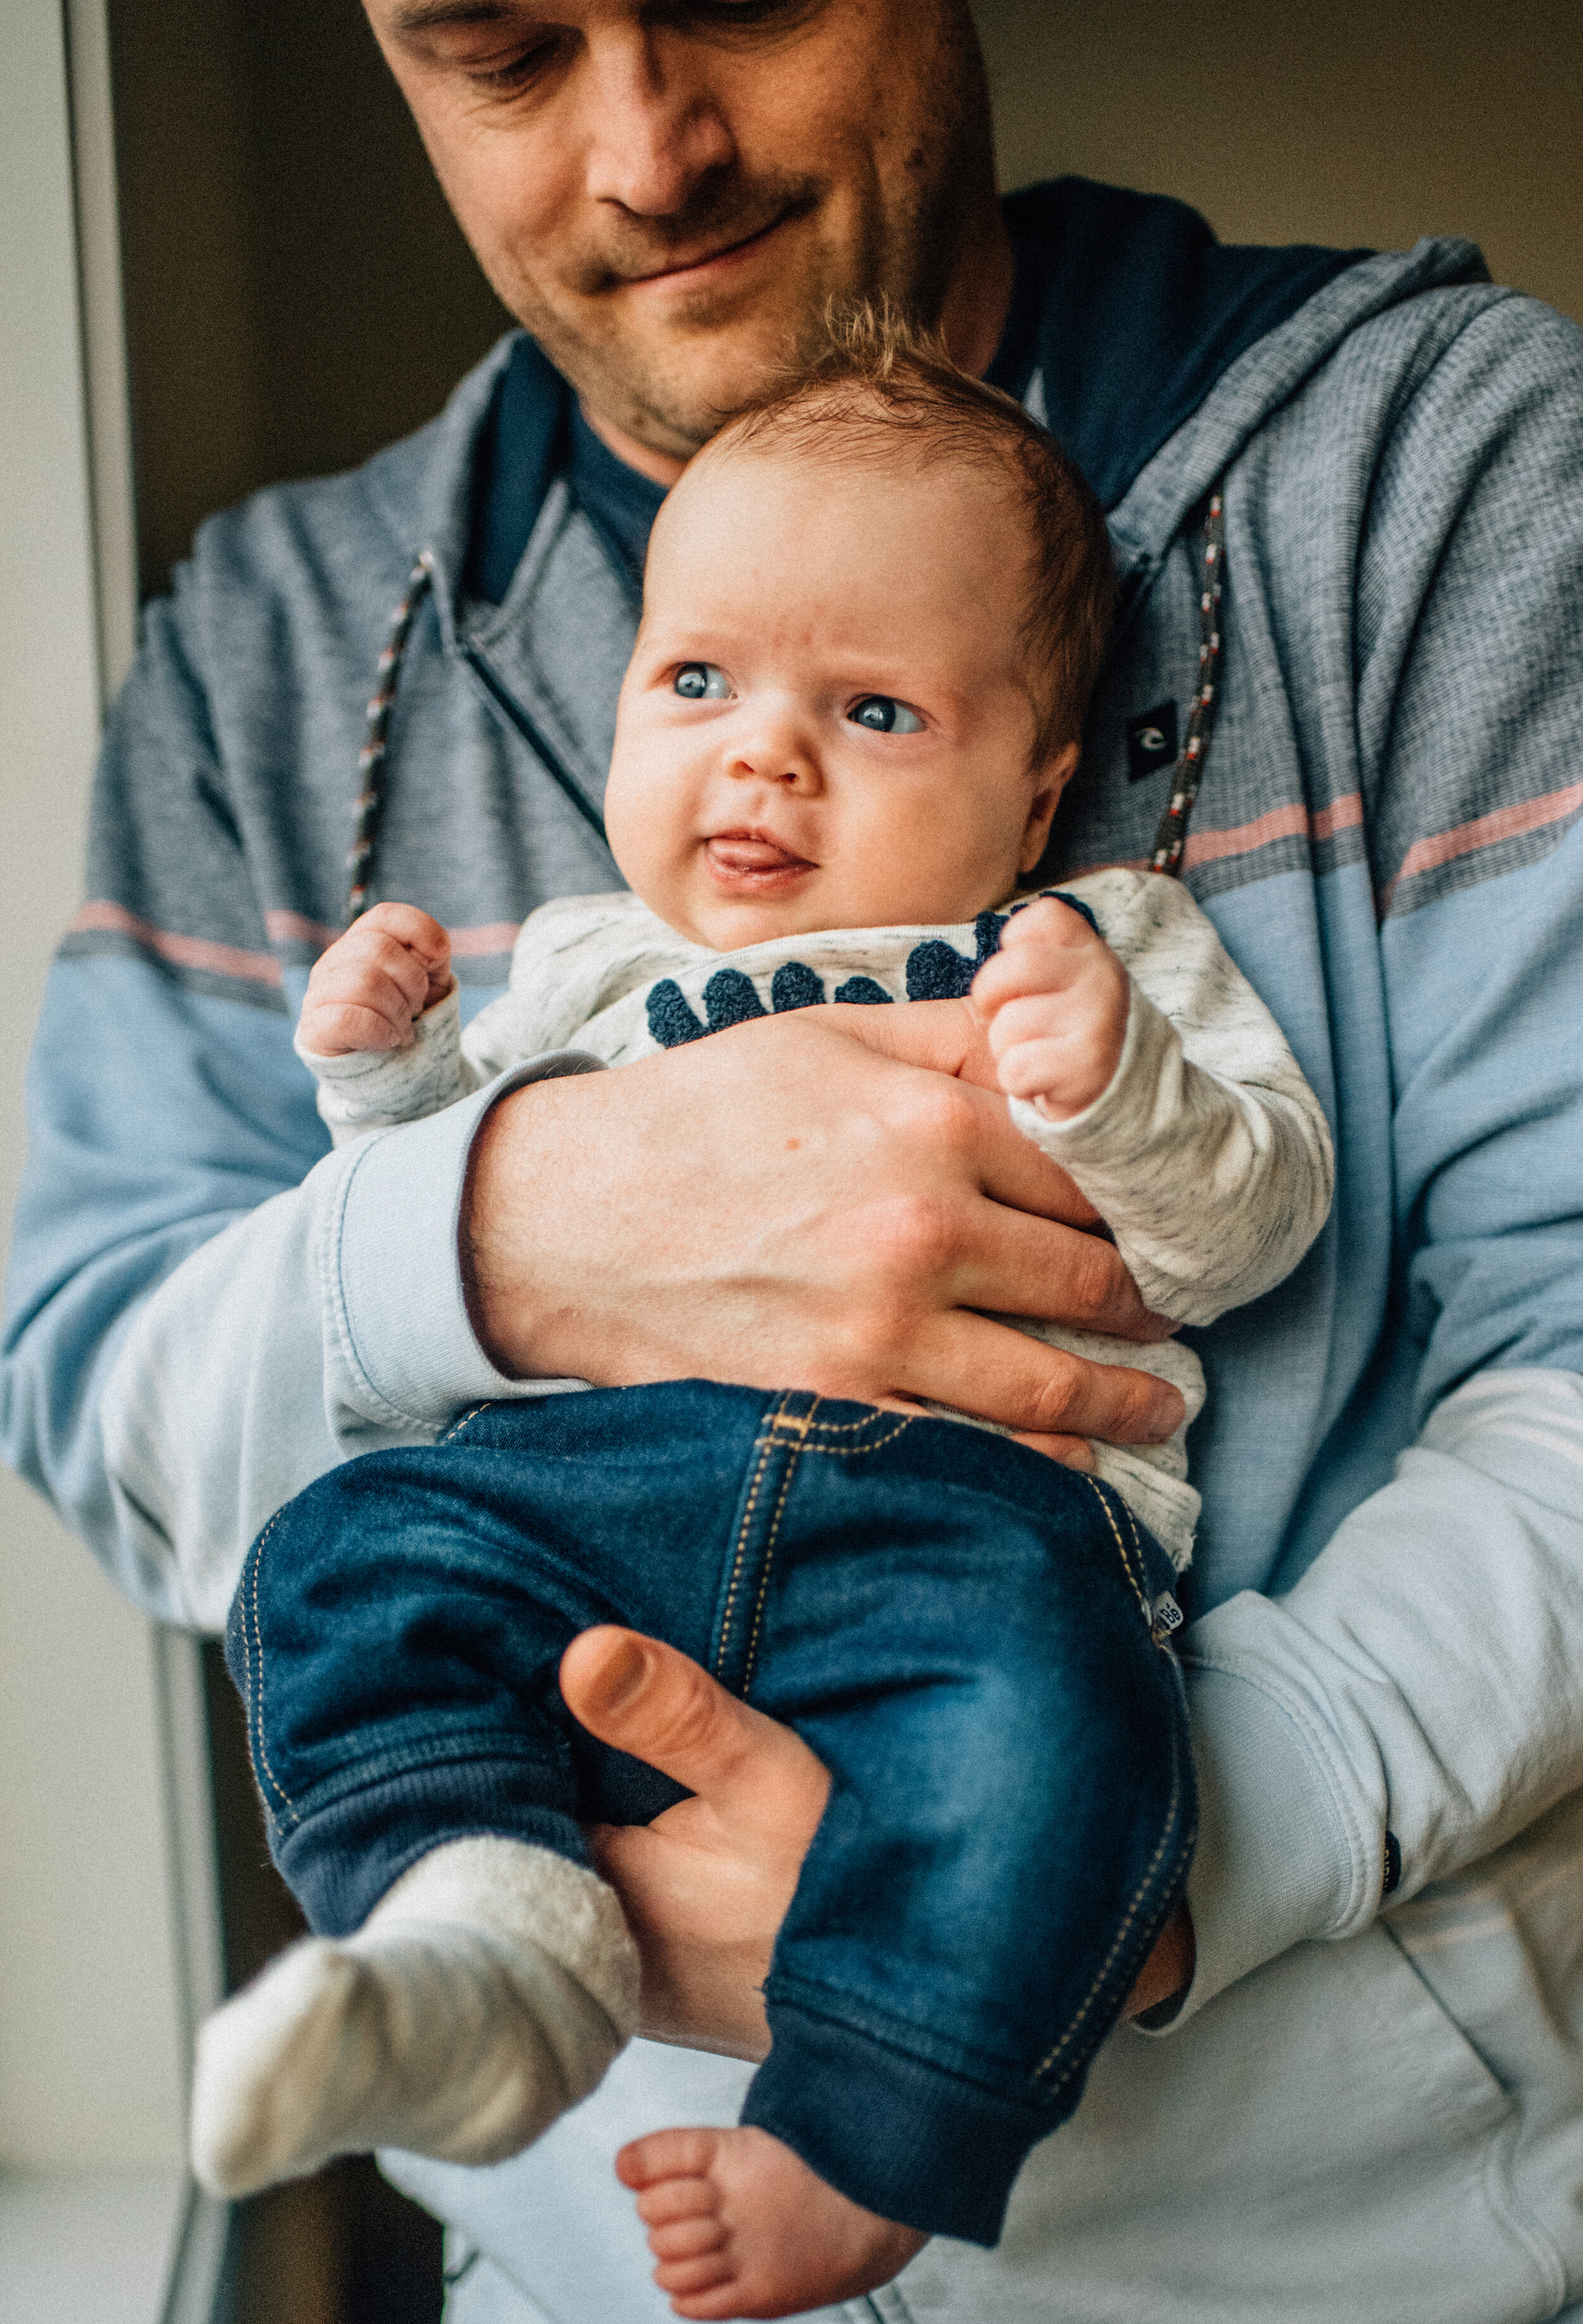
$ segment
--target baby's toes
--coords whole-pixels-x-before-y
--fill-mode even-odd
[[[662,2261],[653,2270],[653,2282],[662,2292],[676,2299],[697,2298],[733,2281],[735,2272],[723,2250],[674,2261]]]
[[[712,2181],[690,2178],[672,2178],[659,2181],[643,2190],[635,2206],[640,2218],[652,2229],[677,2221],[717,2215],[719,2206],[718,2190]]]
[[[727,2238],[724,2224],[716,2217],[697,2216],[677,2219],[670,2224],[652,2227],[647,2240],[651,2250],[658,2260],[668,2264],[693,2259],[722,2250]]]
[[[630,2190],[642,2192],[653,2189],[658,2181],[680,2181],[703,2184],[715,2163],[720,2134],[708,2129],[671,2129],[650,2134],[624,2146],[616,2158],[616,2175]]]

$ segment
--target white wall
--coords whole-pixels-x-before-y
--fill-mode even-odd
[[[0,2165],[80,2171],[173,2164],[181,2153],[182,2034],[159,1739],[159,1704],[150,1632],[34,1498],[11,1476],[0,1474]],[[99,714],[102,657],[112,678],[130,637],[130,568],[107,575],[100,622],[74,214],[62,11],[50,0],[0,0],[0,924],[5,931],[6,1007],[0,1014],[0,1215],[7,1215],[23,1156],[22,1089],[26,1043],[51,950],[78,902],[81,832]],[[112,563],[127,553],[124,472],[117,508],[114,348],[97,412],[99,535]],[[113,248],[84,217],[88,280],[114,278]],[[79,133],[103,135],[102,90],[79,85]],[[82,11],[76,27],[91,67],[92,14]],[[107,194],[101,141],[97,196]],[[104,335],[94,342],[103,390]]]
[[[1003,181],[1010,187],[1065,171],[1182,198],[1201,209],[1225,240],[1401,248],[1425,233],[1467,233],[1482,243],[1495,279],[1535,292],[1583,321],[1583,32],[1577,0],[1334,0],[1310,9],[1249,0],[974,0],[995,90]]]

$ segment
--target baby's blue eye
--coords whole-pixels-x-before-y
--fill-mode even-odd
[[[893,698],[879,695],[872,695],[860,699],[847,715],[850,720],[870,731],[883,733],[913,733],[924,731],[923,721],[908,706]]]
[[[730,687],[724,672],[717,666],[700,662],[684,664],[677,672],[673,681],[673,692],[689,700],[729,698]]]

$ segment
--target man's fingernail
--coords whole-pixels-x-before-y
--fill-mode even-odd
[[[601,1708],[607,1711],[619,1711],[629,1706],[643,1685],[649,1670],[646,1654],[635,1640],[628,1639],[606,1657],[601,1671],[597,1692]]]

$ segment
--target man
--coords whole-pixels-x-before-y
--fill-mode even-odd
[[[351,1452],[431,1437],[479,1397],[687,1374],[943,1397],[1051,1438],[1162,1434],[1175,1416],[1141,1374],[1074,1367],[988,1320],[1012,1309],[1147,1329],[1107,1247],[1063,1225],[1060,1186],[1013,1175],[996,1110],[958,1079],[949,1016],[887,1010],[890,1056],[813,1019],[762,1019],[616,1074],[536,1079],[329,1161],[288,1035],[305,967],[343,914],[342,860],[366,680],[418,551],[427,552],[389,723],[372,889],[435,911],[486,995],[523,912],[548,895],[613,885],[597,804],[648,517],[684,457],[845,291],[887,292],[1051,422],[1107,505],[1125,614],[1051,869],[1147,857],[1185,729],[1217,711],[1186,875],[1331,1108],[1340,1174],[1331,1228],[1291,1284],[1202,1338],[1211,1399],[1193,1454],[1207,1503],[1187,1663],[1203,1815],[1190,1914],[1150,1989],[1170,2024],[1111,2039],[1075,2122],[1032,2158],[995,2255],[939,2242],[858,2314],[1004,2324],[1064,2318],[1517,2319],[1583,2300],[1583,2097],[1577,1935],[1583,1899],[1583,1187],[1576,1064],[1583,426],[1576,331],[1489,287],[1467,244],[1425,244],[1410,256],[1221,251],[1180,208],[1068,181],[995,208],[981,69],[958,0],[369,0],[371,19],[480,262],[533,335],[496,352],[432,429],[349,479],[273,494],[207,529],[111,724],[85,911],[51,977],[35,1071],[35,1149],[12,1277],[6,1440],[133,1591],[162,1612],[218,1624],[248,1538],[288,1493]],[[756,2032],[750,1986],[822,1793],[802,1748],[662,1655],[606,1672],[579,1711],[700,1796],[605,1847],[646,1948],[652,2025],[694,2048],[637,2047],[542,2146],[490,2173],[392,2166],[458,2228],[458,2324],[602,2324],[662,2315],[609,2153],[660,2121],[730,2119]]]

